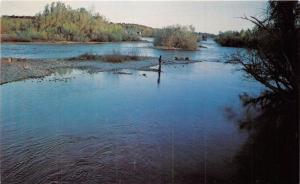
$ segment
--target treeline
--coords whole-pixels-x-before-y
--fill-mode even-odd
[[[231,31],[221,32],[219,34],[215,39],[216,42],[223,46],[234,47],[252,47],[255,45],[256,41],[254,34],[255,34],[253,30],[248,29],[248,30],[235,31]]]
[[[61,2],[54,2],[50,4],[47,4],[42,12],[32,17],[14,17],[2,16],[1,21],[1,41],[67,41],[80,41],[84,42],[89,41],[107,42],[118,41],[134,41],[139,40],[139,35],[136,29],[126,28],[121,24],[115,24],[110,22],[104,17],[98,14],[94,14],[84,8],[74,9]]]
[[[177,48],[187,50],[196,50],[198,47],[197,42],[198,38],[198,34],[196,34],[194,29],[192,26],[188,26],[190,27],[177,25],[175,26],[170,26],[157,30],[155,34],[154,41],[154,45],[159,47],[163,47],[169,49]]]
[[[151,27],[137,24],[123,23],[118,23],[118,25],[120,25],[126,30],[130,31],[134,31],[140,35],[140,36],[145,37],[154,37],[156,29],[155,29]]]

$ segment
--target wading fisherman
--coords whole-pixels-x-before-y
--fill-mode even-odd
[[[160,54],[159,61],[159,65],[158,72],[160,73],[161,72],[161,68],[162,58]]]

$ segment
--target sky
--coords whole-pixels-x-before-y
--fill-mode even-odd
[[[248,16],[252,16],[261,17],[265,11],[266,7],[266,1],[169,1],[156,1],[158,0],[150,1],[88,1],[68,0],[66,1],[61,1],[76,9],[82,7],[105,16],[109,20],[113,22],[120,22],[141,24],[157,28],[161,28],[170,25],[180,24],[185,25],[193,25],[196,29],[196,31],[212,33],[216,34],[220,31],[233,30],[238,30],[250,28],[254,25],[248,21],[243,20],[239,17]],[[1,15],[34,15],[39,12],[41,12],[46,4],[53,1],[37,0],[30,1],[26,0],[13,1],[11,0],[1,0]]]

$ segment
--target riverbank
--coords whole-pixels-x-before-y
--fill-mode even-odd
[[[70,58],[58,60],[29,59],[11,58],[1,58],[0,69],[1,73],[0,80],[0,84],[3,84],[11,82],[33,78],[41,78],[52,74],[63,68],[75,69],[84,70],[90,73],[100,72],[107,71],[116,71],[124,69],[144,70],[151,71],[156,71],[150,68],[157,65],[158,65],[158,58],[152,57],[138,57],[137,59],[131,60],[127,60],[120,62],[108,62],[104,60],[86,60]],[[162,63],[163,65],[170,64],[185,64],[199,62],[201,61],[187,60],[166,60]],[[99,58],[104,58],[108,56],[104,55]]]
[[[91,41],[85,41],[87,42],[79,41],[39,41],[41,40],[37,41],[2,41],[1,39],[1,44],[98,44],[115,43],[132,43],[143,42],[147,43],[150,41],[139,39],[141,40],[131,41],[113,41],[109,42]]]

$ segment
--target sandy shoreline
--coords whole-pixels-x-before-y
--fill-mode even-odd
[[[158,58],[148,57],[142,60],[134,61],[129,61],[118,63],[112,63],[96,60],[98,61],[66,60],[57,60],[47,61],[39,59],[29,59],[7,58],[1,58],[0,69],[0,85],[3,84],[16,81],[35,78],[40,78],[51,75],[60,69],[64,68],[84,70],[90,73],[108,71],[117,71],[123,69],[145,70],[152,71],[156,71],[149,68],[158,65]],[[168,61],[163,61],[162,65],[171,64],[185,64],[198,62],[200,61],[170,60],[166,60]]]

